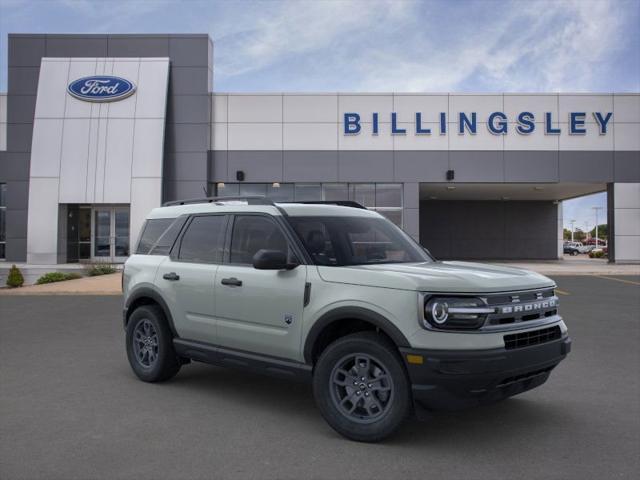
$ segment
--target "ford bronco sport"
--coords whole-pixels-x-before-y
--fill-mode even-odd
[[[566,326],[559,314],[554,282],[542,275],[519,269],[462,262],[440,262],[387,219],[353,202],[274,203],[262,197],[206,198],[174,202],[153,210],[145,222],[135,254],[126,261],[123,278],[126,349],[131,368],[142,381],[155,382],[171,379],[186,362],[197,361],[311,381],[318,408],[331,427],[344,436],[359,441],[378,441],[392,434],[413,411],[421,415],[431,410],[452,409],[499,400],[542,385],[571,348]]]

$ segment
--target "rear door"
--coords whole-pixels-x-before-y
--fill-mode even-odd
[[[216,273],[222,260],[227,226],[229,219],[227,215],[210,214],[206,215],[195,215],[189,219],[181,236],[173,247],[171,254],[159,267],[156,282],[172,312],[175,327],[180,337],[215,344],[217,338],[216,331],[214,285]]]
[[[216,316],[218,324],[218,342],[221,346],[300,361],[301,330],[307,267],[302,265],[290,270],[257,270],[252,265],[253,256],[259,249],[279,250],[288,254],[291,260],[295,255],[292,240],[278,222],[272,216],[252,214],[236,214],[233,219],[226,262],[218,268],[215,283]]]

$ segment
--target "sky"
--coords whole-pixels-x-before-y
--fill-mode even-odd
[[[562,0],[546,1],[452,0],[429,1],[377,0],[277,1],[127,0],[0,0],[0,91],[6,91],[7,33],[208,33],[214,41],[214,90],[237,92],[295,91],[528,92],[640,92],[640,0]],[[584,198],[564,203],[580,206],[576,211],[565,212],[564,218],[577,218],[579,226],[590,219],[594,202],[604,205],[603,194],[594,199]]]

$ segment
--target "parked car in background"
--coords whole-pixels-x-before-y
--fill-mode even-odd
[[[568,242],[570,243],[565,243],[563,247],[563,253],[575,256],[579,255],[581,253],[578,248],[574,243]]]

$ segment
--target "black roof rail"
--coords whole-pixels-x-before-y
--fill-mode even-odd
[[[217,203],[227,201],[246,201],[248,205],[264,205],[275,206],[274,202],[270,199],[262,196],[222,196],[218,197],[206,197],[172,201],[163,203],[162,207],[171,206],[207,203]]]
[[[368,209],[360,203],[354,201],[348,200],[337,200],[335,201],[308,201],[286,202],[287,203],[312,204],[325,205],[332,205],[349,207],[361,209]]]

